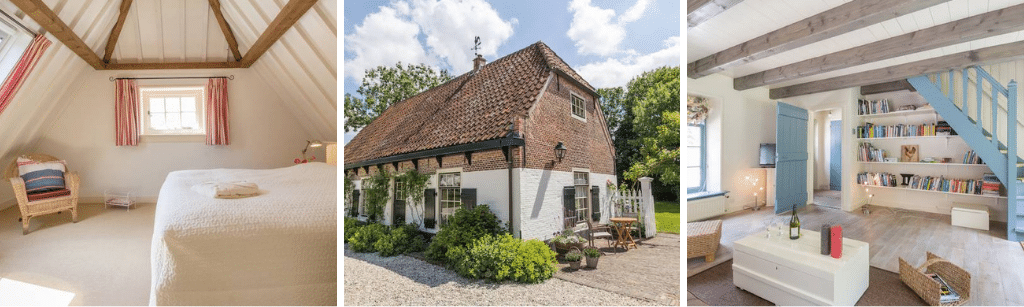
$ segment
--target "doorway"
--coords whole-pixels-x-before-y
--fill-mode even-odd
[[[814,125],[812,130],[814,151],[814,181],[813,186],[814,190],[813,201],[818,206],[841,209],[842,173],[842,152],[841,148],[842,140],[842,109],[826,109],[813,112]]]

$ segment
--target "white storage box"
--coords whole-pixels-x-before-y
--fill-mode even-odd
[[[128,210],[136,204],[135,200],[133,198],[134,194],[130,191],[114,190],[105,190],[104,193],[104,199],[105,207],[114,206],[119,206],[124,207]]]
[[[983,230],[989,230],[989,207],[982,205],[972,204],[954,203],[951,212],[951,221],[952,225]]]

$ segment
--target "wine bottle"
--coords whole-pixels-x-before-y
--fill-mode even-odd
[[[800,238],[800,222],[796,212],[796,204],[793,205],[792,215],[790,223],[790,239],[795,240]]]

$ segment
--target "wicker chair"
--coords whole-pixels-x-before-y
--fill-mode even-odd
[[[77,223],[77,217],[78,213],[77,206],[79,194],[79,187],[80,183],[78,175],[69,169],[64,174],[65,184],[67,189],[72,193],[66,196],[48,198],[31,201],[28,198],[24,181],[19,175],[17,160],[15,159],[8,167],[5,173],[5,177],[11,181],[22,217],[20,218],[23,228],[23,235],[27,234],[31,218],[42,215],[56,213],[63,211],[70,211],[72,215],[72,221]],[[22,156],[40,162],[58,161],[60,159],[44,154],[30,154]]]
[[[930,252],[926,252],[927,258],[925,263],[916,269],[908,263],[902,258],[898,258],[899,264],[900,278],[906,285],[912,289],[927,303],[932,306],[960,306],[966,304],[970,298],[971,284],[971,275],[963,269],[952,263]],[[940,303],[940,284],[925,274],[934,273],[941,277],[951,287],[960,295],[960,299],[956,301],[948,303]]]

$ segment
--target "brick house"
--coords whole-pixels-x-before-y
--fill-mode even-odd
[[[607,222],[609,209],[606,181],[616,182],[614,161],[615,151],[595,89],[541,41],[487,64],[479,55],[474,61],[474,69],[450,81],[393,105],[358,133],[344,148],[344,173],[354,179],[356,188],[346,206],[358,215],[365,213],[362,179],[382,170],[394,173],[413,168],[431,176],[423,200],[411,202],[401,196],[395,201],[394,179],[389,187],[392,197],[384,209],[384,224],[409,221],[419,223],[423,231],[436,232],[456,209],[485,203],[507,226],[510,219],[513,234],[522,238],[550,238],[552,233],[588,218],[588,209],[601,213],[601,221]],[[558,158],[556,148],[563,149],[564,157]]]

